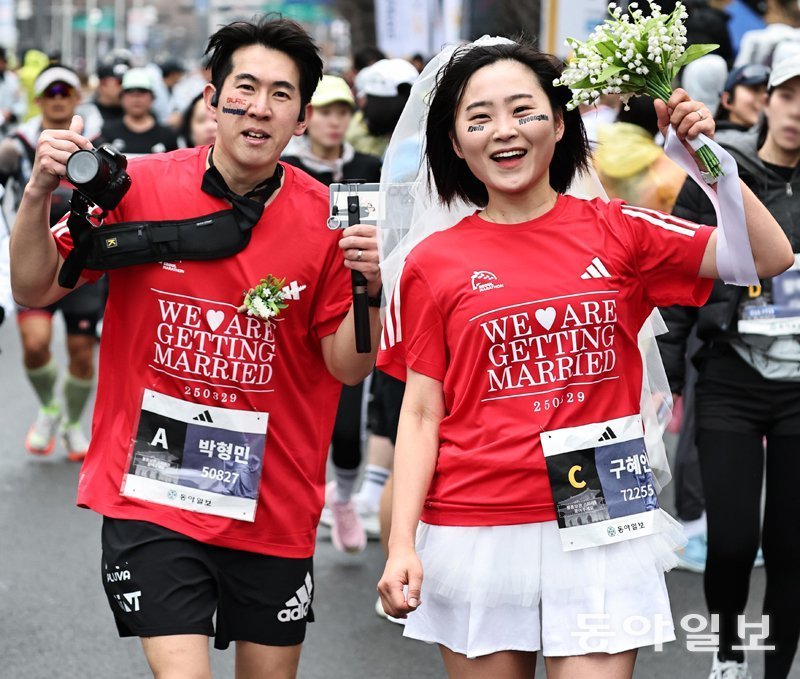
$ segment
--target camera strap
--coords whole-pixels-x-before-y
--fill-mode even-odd
[[[64,263],[59,274],[59,285],[73,289],[83,269],[106,270],[149,263],[217,259],[231,256],[243,250],[249,243],[253,228],[262,216],[265,203],[280,185],[284,169],[278,163],[274,175],[243,196],[232,192],[208,155],[210,166],[204,174],[201,188],[207,194],[231,201],[231,208],[207,215],[180,220],[125,222],[97,227],[90,219],[88,203],[76,190],[73,194],[72,208],[67,222],[74,246]]]

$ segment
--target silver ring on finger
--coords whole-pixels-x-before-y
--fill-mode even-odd
[[[359,249],[358,251],[357,249],[357,254],[356,261],[361,261],[363,256],[363,250]]]
[[[701,121],[705,120],[706,116],[702,113],[702,109],[699,109],[694,112],[698,115],[699,120]]]

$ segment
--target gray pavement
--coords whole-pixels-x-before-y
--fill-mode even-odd
[[[33,460],[25,452],[21,441],[35,413],[35,400],[24,378],[14,320],[0,327],[0,421],[3,433],[0,442],[0,679],[147,679],[150,675],[136,639],[118,640],[100,582],[99,516],[73,506],[79,467],[66,461],[58,447],[51,459]],[[375,585],[382,568],[382,555],[376,542],[355,558],[337,553],[321,529],[316,559],[315,624],[310,626],[298,676],[304,679],[360,679],[410,677],[424,679],[444,676],[436,648],[401,638],[401,628],[379,619],[374,613]],[[658,679],[706,678],[711,657],[687,651],[685,633],[680,632],[678,642],[666,645],[663,652],[641,651],[635,677]],[[667,576],[674,616],[705,612],[701,576],[675,571]],[[211,652],[215,678],[233,677],[233,652]],[[755,621],[764,586],[764,570],[758,570],[753,577],[748,618]],[[57,322],[56,353],[63,365],[63,332]],[[763,659],[753,653],[754,678],[762,677]],[[800,664],[798,660],[791,679],[800,679]],[[669,493],[661,499],[669,506]]]

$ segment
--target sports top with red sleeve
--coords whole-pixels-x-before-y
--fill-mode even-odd
[[[317,523],[322,506],[327,454],[341,386],[325,368],[320,339],[336,331],[351,305],[350,278],[337,246],[340,234],[327,229],[328,201],[326,188],[295,167],[284,165],[283,185],[254,228],[250,242],[240,253],[223,259],[139,265],[108,271],[109,293],[100,349],[99,374],[91,444],[80,474],[77,503],[109,517],[150,521],[212,545],[300,559],[313,554]],[[200,191],[208,146],[133,159],[128,167],[133,186],[106,223],[186,219],[230,209],[229,203]],[[286,307],[272,323],[236,312],[245,291],[270,274],[285,281]],[[255,515],[248,520],[215,514],[217,502],[250,503]],[[73,247],[63,220],[51,229],[62,256]]]
[[[492,224],[473,214],[451,228],[428,237],[410,252],[386,317],[378,367],[401,380],[408,368],[442,382],[446,409],[439,430],[440,445],[434,476],[423,508],[422,521],[439,525],[501,525],[548,521],[556,518],[539,433],[639,414],[643,365],[636,336],[655,306],[704,304],[713,281],[696,277],[712,228],[621,203],[559,196],[553,209],[535,220],[511,225]]]

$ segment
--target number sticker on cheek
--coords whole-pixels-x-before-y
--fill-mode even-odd
[[[468,126],[468,132],[482,132],[484,129],[484,125],[472,125]]]
[[[524,117],[519,120],[519,125],[523,125],[535,121],[549,121],[550,119],[547,114],[539,114],[535,115],[531,115]]]

